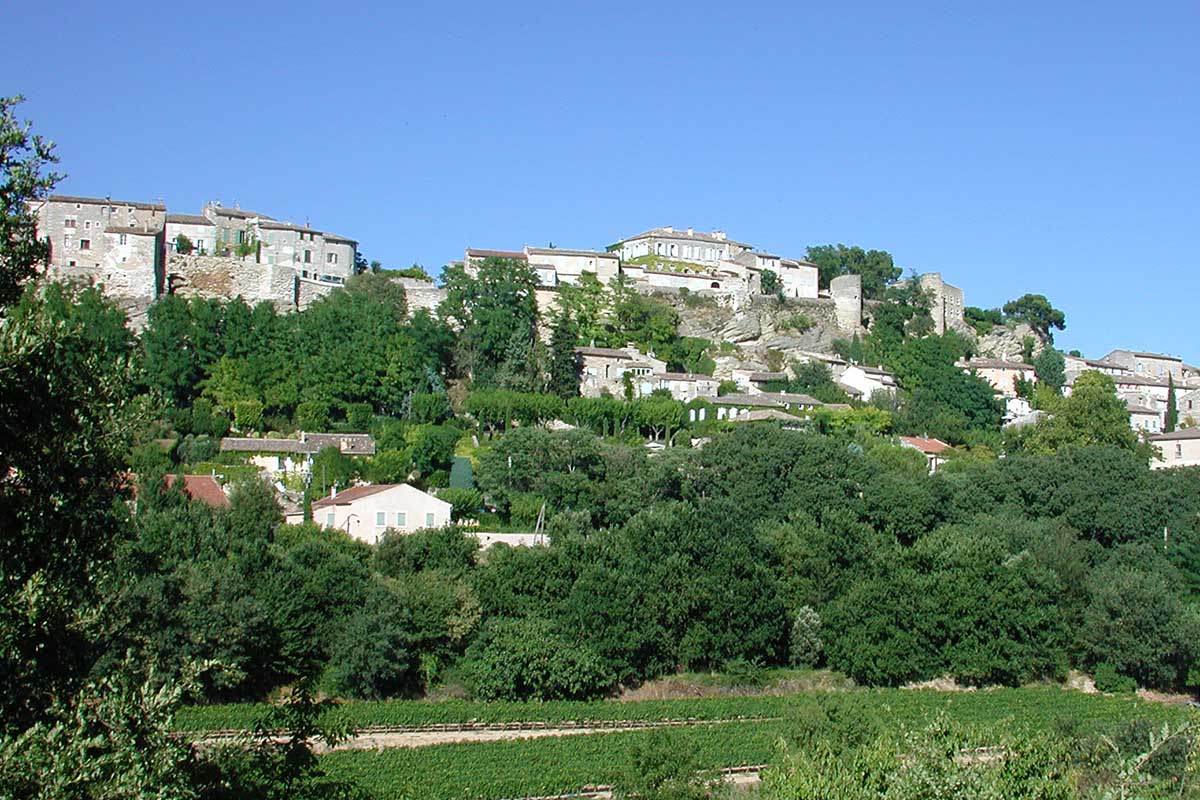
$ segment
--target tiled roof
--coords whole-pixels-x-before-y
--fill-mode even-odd
[[[1149,441],[1178,441],[1185,440],[1200,439],[1200,428],[1186,428],[1167,433],[1160,434],[1149,437]]]
[[[987,358],[973,358],[966,362],[959,363],[974,368],[1008,369],[1027,371],[1032,371],[1036,368],[1027,363],[1016,361],[1009,361],[1001,359]]]
[[[105,233],[147,236],[157,236],[161,229],[152,229],[148,230],[142,227],[123,226],[115,225],[108,225],[105,229]]]
[[[587,347],[576,347],[575,352],[580,355],[587,356],[610,358],[622,358],[626,359],[635,357],[624,351],[611,348]]]
[[[573,250],[556,248],[539,248],[529,247],[526,251],[530,254],[545,255],[560,255],[592,257],[616,259],[620,257],[616,254],[605,251],[577,250]]]
[[[950,449],[950,445],[938,439],[934,438],[907,436],[900,436],[901,442],[922,452],[929,455],[936,455]]]
[[[165,205],[156,203],[149,203],[115,200],[108,198],[98,198],[62,195],[50,195],[46,200],[50,202],[73,203],[119,207],[131,207],[143,210],[160,211],[165,213],[166,209]]]
[[[617,244],[644,238],[669,238],[684,239],[717,244],[729,244],[750,249],[751,245],[726,238],[720,238],[708,233],[693,231],[689,233],[687,229],[681,230],[677,229],[655,228],[622,240]]]
[[[216,215],[240,219],[246,219],[257,218],[261,220],[272,220],[275,218],[266,215],[238,208],[231,208],[215,205],[210,207]]]
[[[363,498],[394,488],[404,484],[376,484],[374,485],[355,486],[338,493],[332,497],[327,497],[313,502],[311,506],[314,510],[331,506],[346,505]]]
[[[744,406],[771,407],[778,408],[793,405],[822,406],[821,402],[807,395],[785,393],[741,394],[735,393],[709,399],[715,404],[721,405]]]
[[[800,419],[784,411],[774,408],[763,408],[740,414],[732,419],[731,422],[779,421],[785,422],[798,423]]]
[[[653,376],[664,380],[693,382],[700,381],[710,381],[717,382],[713,376],[700,374],[663,372]]]
[[[302,432],[299,439],[280,439],[249,437],[226,437],[221,440],[219,449],[223,452],[275,453],[297,453],[314,454],[327,446],[334,446],[347,455],[373,455],[375,451],[375,443],[372,437],[366,434],[310,433]]]
[[[197,225],[214,226],[213,222],[203,215],[181,214],[166,214],[166,222],[169,224],[180,224]]]
[[[527,260],[526,254],[522,251],[510,251],[479,249],[471,248],[467,247],[466,253],[468,257],[486,258],[491,257]]]
[[[207,504],[214,507],[223,508],[229,507],[230,503],[220,484],[211,475],[183,475],[183,491],[190,498]],[[166,477],[166,483],[169,488],[174,485],[178,476],[169,473]]]
[[[787,374],[783,372],[753,372],[748,374],[747,379],[752,382],[766,382],[787,380]]]

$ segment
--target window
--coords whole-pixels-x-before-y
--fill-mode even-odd
[[[303,260],[304,263],[311,263],[311,250],[305,250]]]
[[[431,511],[425,514],[425,525],[430,528],[434,527],[434,515]]]
[[[65,233],[63,239],[64,245],[69,246],[72,244],[73,240],[70,233]]]
[[[396,522],[397,527],[405,527],[407,523],[406,522],[406,512],[397,512],[395,516]]]
[[[72,267],[77,266],[77,264],[75,260],[71,260],[68,262],[68,266]]]
[[[337,258],[337,254],[333,253],[327,253],[327,264],[337,264],[338,259]]]
[[[127,234],[119,234],[119,245],[127,245]]]
[[[327,527],[333,527],[335,523],[335,513],[331,511],[326,514],[325,523]]]
[[[86,229],[90,229],[91,225],[91,222],[85,220],[84,227]]]
[[[81,250],[90,250],[90,239],[80,239],[79,246]]]
[[[376,527],[382,527],[386,525],[386,512],[380,511],[376,513]]]
[[[1178,460],[1182,458],[1182,448],[1181,444],[1177,443],[1175,447],[1175,456]]]
[[[73,229],[76,228],[77,221],[75,217],[67,217],[64,222],[64,227]]]

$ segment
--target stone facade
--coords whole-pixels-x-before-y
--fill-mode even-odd
[[[683,261],[710,266],[717,266],[723,261],[732,261],[742,253],[752,249],[750,245],[728,239],[723,231],[698,232],[691,228],[680,230],[669,226],[654,229],[620,241],[610,247],[610,251],[617,252],[624,262],[645,256],[656,256],[666,259]]]
[[[1189,467],[1200,466],[1200,428],[1188,428],[1150,437],[1149,442],[1157,448],[1158,454],[1150,465],[1152,469],[1163,469],[1177,467]]]
[[[408,311],[410,315],[420,309],[424,309],[435,315],[439,305],[446,299],[447,293],[444,288],[438,288],[434,282],[411,278],[398,278],[393,280],[401,285],[405,289]]]
[[[862,328],[863,312],[862,285],[861,276],[852,274],[833,277],[830,282],[830,293],[835,309],[837,327],[843,331],[856,332]]]
[[[964,295],[961,289],[945,282],[940,273],[925,273],[917,278],[918,284],[930,297],[932,301],[930,312],[934,323],[934,332],[940,335],[950,329],[965,333],[970,332],[970,328],[966,325],[964,315]],[[898,285],[904,285],[908,281],[903,281]]]
[[[345,237],[277,221],[255,212],[209,203],[201,215],[168,214],[164,205],[95,198],[54,195],[32,206],[38,218],[38,236],[51,241],[50,277],[58,279],[74,279],[95,282],[126,311],[135,329],[144,324],[146,308],[163,293],[224,299],[240,297],[252,304],[268,300],[281,310],[304,309],[314,298],[326,295],[353,274],[357,243]],[[192,242],[192,253],[178,252],[180,234]],[[252,252],[243,257],[236,256],[237,246],[253,244]]]
[[[1113,350],[1103,358],[1103,361],[1123,367],[1134,375],[1165,380],[1170,376],[1177,382],[1184,378],[1183,369],[1183,363],[1180,358],[1164,354],[1140,352],[1124,350]]]

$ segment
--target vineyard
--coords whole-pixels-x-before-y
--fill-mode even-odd
[[[634,702],[553,703],[391,702],[343,704],[336,713],[344,713],[361,729],[397,728],[415,730],[507,728],[517,736],[522,728],[581,726],[598,723],[727,720],[722,726],[683,725],[662,729],[369,751],[340,751],[321,757],[330,774],[362,785],[378,800],[408,798],[493,798],[539,796],[579,791],[586,786],[619,783],[630,769],[632,750],[662,736],[691,754],[699,768],[712,769],[772,762],[778,742],[792,740],[822,700],[834,698],[840,707],[868,715],[886,728],[920,727],[940,713],[965,727],[981,745],[988,745],[1001,730],[1014,733],[1103,731],[1126,720],[1176,721],[1192,711],[1145,703],[1132,696],[1087,695],[1054,687],[956,692],[883,689],[785,696]],[[248,727],[263,709],[257,706],[215,706],[189,709],[178,721],[181,730],[196,731]]]

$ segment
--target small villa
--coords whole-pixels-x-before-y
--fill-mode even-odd
[[[379,484],[352,487],[312,503],[312,518],[315,523],[326,528],[339,528],[354,538],[375,545],[386,531],[391,530],[409,533],[419,530],[444,527],[451,523],[451,504],[408,484]],[[292,512],[285,520],[291,525],[303,522],[303,512]]]

